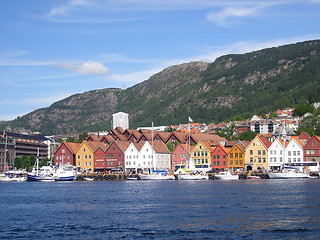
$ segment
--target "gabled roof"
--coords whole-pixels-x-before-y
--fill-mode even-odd
[[[213,151],[214,153],[216,149],[220,148],[227,154],[230,152],[231,148],[227,148],[221,145],[217,145],[214,149]]]
[[[232,149],[236,147],[239,149],[240,149],[240,152],[241,150],[244,154],[245,153],[245,149],[246,147],[242,144],[236,144],[230,149],[229,153],[231,150]]]
[[[140,151],[142,148],[144,144],[145,143],[139,142],[141,143],[133,143],[134,147],[135,146],[138,151]]]
[[[185,140],[188,135],[188,133],[173,131],[175,132],[171,132],[171,135],[168,137],[171,138],[172,136],[173,135],[174,135],[176,139],[180,140],[178,141],[182,143],[186,141]]]
[[[93,153],[99,148],[100,148],[105,151],[107,147],[105,146],[107,145],[102,142],[92,141],[84,141],[89,148],[90,148]]]
[[[213,152],[214,150],[214,148],[212,147],[210,142],[208,141],[199,141],[198,144],[201,143],[209,150],[207,151]]]
[[[95,134],[91,134],[87,136],[86,141],[100,141],[101,137]]]
[[[308,134],[308,133],[303,131],[303,132],[300,133],[298,137],[300,138],[298,139],[303,139],[307,141],[312,137]]]
[[[121,127],[116,127],[115,129],[118,133],[123,134],[124,133],[124,129]]]
[[[219,141],[226,142],[226,139],[215,134],[196,133],[192,133],[190,137],[196,142],[201,141],[208,141],[215,142]]]
[[[267,138],[261,135],[257,135],[258,137],[267,149],[268,148],[270,147],[272,143],[268,140],[267,139]]]
[[[169,153],[169,154],[171,153],[163,142],[153,142],[153,148],[156,153]],[[151,146],[152,146],[152,142],[148,141],[148,142],[150,145]]]
[[[293,136],[290,138],[290,142],[292,138],[293,139],[303,148],[305,146],[306,142],[301,141],[299,138],[299,136]]]
[[[163,132],[159,131],[154,135],[154,139],[156,136],[159,136],[163,142],[167,142],[168,138],[171,136],[171,132]]]
[[[80,146],[81,145],[80,143],[64,142],[63,142],[56,151],[57,152],[64,144],[72,154],[75,154]]]
[[[116,140],[112,142],[114,143],[115,143],[122,152],[125,152],[127,148],[128,148],[131,143],[132,142],[126,141],[122,141]],[[111,146],[112,143],[109,145]]]

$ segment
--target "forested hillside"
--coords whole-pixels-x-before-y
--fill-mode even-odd
[[[2,124],[2,126],[21,127],[48,134],[84,132],[98,130],[108,130],[111,126],[111,119],[112,113],[123,111],[130,114],[130,127],[135,128],[139,126],[150,126],[152,121],[157,125],[186,123],[189,115],[196,121],[209,123],[226,120],[236,115],[248,117],[254,114],[266,113],[287,107],[292,107],[302,103],[320,102],[320,41],[316,40],[257,51],[245,54],[223,56],[217,59],[213,63],[193,62],[170,67],[152,76],[147,80],[143,82],[125,90],[115,89],[107,89],[97,90],[75,95],[53,104],[47,108],[37,110],[13,121]]]

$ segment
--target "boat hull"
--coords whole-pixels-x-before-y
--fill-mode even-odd
[[[219,180],[238,180],[239,178],[239,176],[221,176],[215,175],[215,178]]]
[[[175,180],[175,177],[171,175],[167,175],[151,174],[139,174],[140,179],[143,180]]]
[[[178,180],[209,180],[209,179],[208,175],[194,175],[184,174],[180,174],[182,175],[178,175]]]
[[[238,175],[234,175],[229,172],[221,172],[217,174],[215,174],[215,178],[221,180],[238,180],[239,178],[239,176]]]
[[[268,174],[270,179],[289,179],[294,178],[292,179],[301,178],[309,178],[310,176],[308,174],[304,173],[295,173],[297,172],[284,173],[278,172],[280,173],[270,173]]]
[[[27,177],[27,181],[31,181],[35,182],[33,181],[40,182],[54,182],[55,180],[56,179],[52,176],[48,176],[34,175],[29,175],[28,173]]]

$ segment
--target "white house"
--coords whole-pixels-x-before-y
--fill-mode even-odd
[[[303,144],[298,138],[294,137],[292,137],[289,143],[286,148],[285,153],[285,158],[284,162],[287,163],[298,163],[303,162],[304,155],[303,150]]]
[[[156,170],[169,170],[171,167],[171,153],[168,149],[166,145],[162,142],[155,142],[153,143],[154,155],[155,157],[153,163],[153,168]]]
[[[284,147],[285,142],[282,140],[280,140],[276,139],[271,145],[268,150],[268,165],[269,169],[273,171],[282,169],[283,163],[284,163],[285,149],[285,145]]]
[[[141,170],[142,168],[144,172],[149,173],[150,173],[154,165],[153,164],[153,151],[152,146],[147,140],[142,147],[140,151],[141,161],[142,159],[141,166]]]
[[[125,157],[125,167],[126,171],[131,171],[129,172],[136,171],[140,164],[139,163],[141,162],[139,158],[139,151],[135,145],[134,143],[130,143],[130,144],[124,153]]]

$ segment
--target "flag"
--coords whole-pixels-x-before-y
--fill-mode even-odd
[[[193,122],[193,121],[189,116],[189,122]]]

